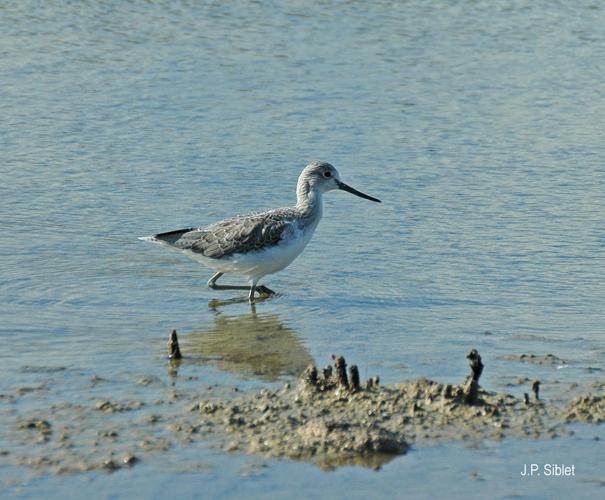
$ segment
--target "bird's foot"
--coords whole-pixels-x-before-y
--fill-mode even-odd
[[[255,287],[257,292],[258,292],[260,297],[269,297],[276,294],[275,293],[275,292],[263,285]]]

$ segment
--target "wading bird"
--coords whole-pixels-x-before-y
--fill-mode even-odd
[[[262,296],[273,295],[273,291],[264,286],[256,286],[263,276],[283,270],[301,253],[310,240],[322,216],[322,195],[329,191],[339,189],[375,202],[379,200],[356,190],[341,181],[338,171],[329,162],[311,161],[300,174],[297,185],[297,202],[295,206],[277,209],[226,219],[202,228],[186,228],[158,234],[140,239],[168,245],[181,251],[215,271],[207,283],[210,288],[217,290],[248,290],[248,300],[253,303],[256,291]],[[250,282],[249,286],[237,285],[220,285],[216,282],[225,273],[241,274]]]

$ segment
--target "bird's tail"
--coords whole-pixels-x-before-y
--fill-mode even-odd
[[[181,236],[186,233],[196,229],[197,228],[187,228],[183,229],[175,230],[169,232],[161,233],[150,236],[138,237],[139,240],[151,242],[156,243],[165,243],[171,245],[178,241]]]

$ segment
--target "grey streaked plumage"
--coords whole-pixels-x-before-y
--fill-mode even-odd
[[[285,208],[262,213],[239,216],[224,220],[203,228],[190,228],[156,235],[155,238],[182,250],[189,250],[209,258],[220,259],[235,253],[245,253],[258,250],[276,244],[299,223],[299,215],[295,209]]]

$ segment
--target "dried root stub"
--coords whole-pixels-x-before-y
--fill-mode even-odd
[[[335,359],[335,364],[337,379],[339,385],[344,388],[348,388],[349,386],[348,379],[346,371],[346,362],[343,356],[332,355],[332,359]]]
[[[541,381],[537,380],[533,382],[532,386],[532,390],[536,401],[539,401],[539,390],[540,382]]]
[[[356,392],[360,390],[360,382],[359,373],[357,365],[351,365],[349,369],[350,375],[350,387],[352,391]]]
[[[476,404],[478,399],[478,392],[479,386],[478,382],[483,370],[484,366],[481,360],[481,357],[476,349],[472,349],[467,356],[471,370],[471,374],[467,378],[464,389],[465,403],[470,404]]]
[[[178,339],[176,330],[172,330],[169,339],[168,343],[169,351],[169,358],[177,360],[182,358],[178,342]]]
[[[366,382],[366,389],[370,389],[376,387],[378,387],[380,383],[380,379],[379,376],[377,376],[373,378],[369,378]]]
[[[318,384],[318,374],[317,369],[314,364],[310,364],[305,370],[302,377],[305,382],[309,385],[313,386],[317,386]]]
[[[347,364],[344,356],[331,355],[334,362],[334,369],[329,365],[319,373],[316,367],[312,364],[308,366],[303,374],[302,379],[307,386],[322,391],[333,390],[338,388],[348,390],[352,392],[357,392],[362,389],[360,381],[359,368],[355,365],[351,365],[349,369],[349,376],[347,376]],[[379,385],[379,378],[376,377],[367,381],[366,389]]]

